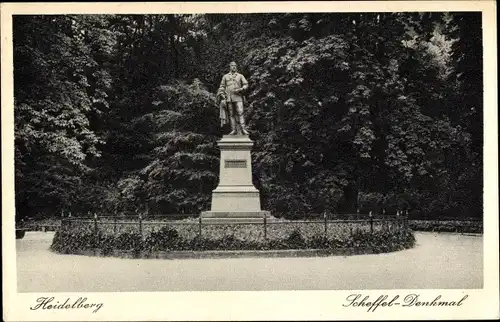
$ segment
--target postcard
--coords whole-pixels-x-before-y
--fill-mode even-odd
[[[2,39],[2,197],[3,309],[5,321],[266,320],[350,320],[499,319],[497,86],[496,3],[486,1],[355,1],[63,3],[1,3]]]

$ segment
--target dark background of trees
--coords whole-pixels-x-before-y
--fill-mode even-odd
[[[260,190],[264,209],[292,218],[328,211],[344,213],[404,209],[422,217],[482,217],[483,160],[482,37],[480,13],[396,13],[183,15],[72,15],[14,16],[14,37],[16,210],[18,218],[29,216],[52,216],[64,213],[137,211],[162,214],[198,213],[209,208],[212,189],[217,186],[219,157],[215,142],[226,129],[220,129],[214,94],[230,61],[235,60],[250,83],[246,113],[252,138],[256,143],[253,154],[254,184]],[[192,82],[197,77],[201,85]]]

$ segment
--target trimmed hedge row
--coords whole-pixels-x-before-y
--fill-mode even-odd
[[[345,248],[362,249],[369,249],[374,253],[378,253],[396,251],[413,247],[415,243],[415,239],[411,230],[402,228],[396,231],[382,230],[372,232],[356,229],[348,236],[336,237],[328,237],[321,234],[317,234],[310,237],[303,235],[298,229],[281,238],[249,240],[229,234],[222,237],[197,236],[190,239],[182,238],[176,229],[166,226],[143,237],[139,234],[127,232],[116,236],[106,234],[101,231],[96,232],[76,230],[68,232],[60,231],[56,232],[51,247],[53,251],[66,254],[74,254],[88,250],[100,249],[103,255],[110,254],[117,250],[152,253],[156,251],[197,251],[220,250],[277,250],[300,249],[341,249]]]
[[[414,231],[437,232],[444,232],[467,233],[476,233],[483,234],[483,221],[471,221],[455,220],[457,221],[449,220],[445,221],[425,220],[410,220],[408,223],[409,227]]]

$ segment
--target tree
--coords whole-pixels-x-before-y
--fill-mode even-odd
[[[409,208],[429,215],[480,214],[482,210],[482,79],[480,15],[469,13],[289,13],[285,14],[125,15],[31,16],[15,18],[16,183],[17,201],[22,212],[55,211],[64,207],[86,211],[103,207],[109,211],[146,209],[164,213],[196,213],[209,207],[211,189],[216,185],[218,157],[215,142],[220,133],[214,95],[229,61],[235,60],[250,83],[246,112],[255,145],[253,155],[254,184],[260,189],[264,208],[289,217],[299,217],[326,211],[353,212],[357,210]],[[204,86],[191,84],[196,77]]]
[[[16,206],[21,216],[42,212],[46,209],[59,208],[72,202],[76,198],[73,187],[79,184],[82,175],[88,170],[88,160],[93,157],[98,157],[100,140],[90,123],[90,117],[94,114],[98,114],[108,106],[106,91],[112,87],[108,72],[94,58],[107,52],[109,44],[109,39],[102,43],[99,35],[106,34],[105,27],[96,23],[97,17],[91,23],[87,19],[93,18],[66,15],[68,16],[16,16],[14,20],[14,63],[15,73],[14,82],[15,94],[16,184]],[[94,29],[88,28],[90,23]]]
[[[136,122],[148,128],[151,134],[153,149],[149,152],[150,162],[139,172],[143,184],[141,188],[151,211],[165,213],[198,213],[209,206],[211,192],[216,186],[219,160],[215,146],[217,123],[217,110],[214,96],[197,84],[189,85],[181,83],[158,87],[155,97],[156,110],[137,119]]]

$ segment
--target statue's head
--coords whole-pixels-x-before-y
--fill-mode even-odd
[[[229,67],[230,67],[230,71],[232,72],[236,72],[237,70],[237,66],[236,62],[232,61],[234,62],[230,62]]]

